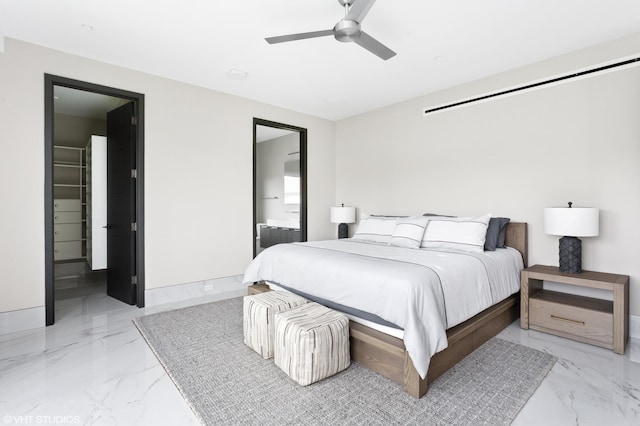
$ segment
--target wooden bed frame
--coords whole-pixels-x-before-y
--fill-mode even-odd
[[[519,317],[520,292],[519,292],[447,331],[448,347],[432,357],[426,379],[421,379],[414,367],[402,340],[350,320],[350,342],[352,360],[402,385],[407,393],[417,398],[422,397],[427,391],[429,384],[491,338],[496,335]],[[528,260],[527,245],[527,223],[512,222],[507,225],[506,245],[515,248],[522,254],[525,268]],[[250,287],[249,295],[269,290],[265,284],[258,284]]]

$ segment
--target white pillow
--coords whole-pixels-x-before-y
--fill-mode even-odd
[[[392,234],[390,241],[390,245],[394,246],[410,248],[420,248],[421,243],[429,218],[422,216],[412,217],[398,219]]]
[[[421,244],[421,248],[444,248],[472,252],[483,252],[487,229],[491,214],[478,217],[430,217]]]
[[[360,220],[356,231],[352,238],[356,240],[368,241],[389,244],[392,234],[397,222],[397,218],[393,217],[388,218],[376,217],[368,217]]]

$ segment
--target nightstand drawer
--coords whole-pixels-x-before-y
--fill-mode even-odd
[[[591,343],[598,343],[609,346],[613,344],[613,314],[602,309],[592,309],[563,303],[559,303],[541,298],[532,297],[529,302],[530,328]]]

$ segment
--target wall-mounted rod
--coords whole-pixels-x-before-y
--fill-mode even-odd
[[[640,61],[640,57],[634,58],[578,72],[546,80],[517,87],[510,89],[481,96],[433,108],[428,108],[424,110],[424,115],[463,105],[480,101],[495,97],[504,95],[549,84],[582,76],[603,71],[614,68],[631,64]]]
[[[279,199],[279,197],[277,196],[273,197],[261,197],[262,200],[275,199]]]

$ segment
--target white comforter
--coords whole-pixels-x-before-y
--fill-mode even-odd
[[[520,253],[510,248],[481,253],[467,253],[421,249],[409,249],[348,239],[275,245],[261,253],[249,264],[242,282],[271,281],[322,298],[371,313],[399,326],[404,330],[404,343],[416,369],[422,378],[426,377],[431,356],[447,347],[446,329],[458,324],[518,291],[523,264]]]

